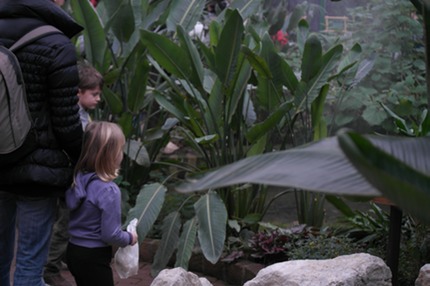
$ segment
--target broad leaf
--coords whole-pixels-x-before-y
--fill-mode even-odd
[[[316,141],[321,139],[327,137],[327,132],[326,123],[323,115],[324,107],[329,89],[329,85],[327,84],[321,88],[319,96],[312,102],[311,107],[312,126],[314,134],[313,136],[313,140]]]
[[[297,41],[300,52],[303,53],[305,43],[307,38],[308,38],[309,32],[309,25],[307,21],[303,19],[301,19],[298,23]],[[298,7],[299,5],[295,6]],[[296,7],[295,10],[297,9]]]
[[[385,105],[386,104],[381,103],[380,104],[387,113],[389,116],[393,118],[396,126],[400,132],[405,133],[405,135],[411,135],[410,132],[411,129],[410,129],[405,120],[396,114],[389,108]]]
[[[192,252],[195,242],[197,231],[197,221],[195,217],[186,222],[183,227],[181,235],[179,239],[178,249],[177,251],[176,258],[175,267],[181,267],[187,270],[188,268],[188,264],[192,254]]]
[[[73,10],[73,14],[75,18],[78,23],[85,27],[83,34],[84,34],[84,45],[86,57],[94,66],[98,68],[103,68],[104,58],[107,48],[106,41],[106,37],[101,21],[96,12],[91,4],[88,0],[78,0],[76,1],[71,1],[70,3]]]
[[[226,111],[227,122],[230,126],[232,122],[235,115],[242,112],[241,107],[239,111],[237,110],[239,106],[239,102],[243,99],[244,94],[248,85],[248,82],[251,75],[251,67],[248,61],[246,61],[244,55],[240,55],[238,63],[238,71],[234,79],[232,87],[228,92],[227,96],[228,100],[228,109]]]
[[[205,6],[205,0],[176,0],[171,3],[170,13],[166,21],[166,24],[169,31],[175,32],[178,26],[182,26],[187,33],[192,30],[202,14]]]
[[[151,273],[153,277],[156,277],[160,271],[166,267],[177,246],[179,238],[179,233],[181,225],[180,216],[180,212],[174,211],[165,217],[163,221],[162,230],[162,237],[159,245],[155,254],[151,269]]]
[[[412,138],[403,137],[395,138],[390,138],[386,137],[384,141],[378,141],[379,145],[356,133],[349,132],[339,135],[340,146],[357,169],[369,182],[381,191],[383,195],[403,209],[427,223],[430,223],[430,213],[428,209],[430,202],[430,137]]]
[[[164,69],[180,78],[189,80],[189,76],[191,75],[191,68],[189,59],[187,54],[185,50],[174,43],[169,39],[167,37],[146,31],[141,31],[142,38],[141,39],[143,43],[148,49],[148,50],[151,55]]]
[[[151,229],[159,214],[165,198],[165,194],[167,190],[165,186],[157,183],[152,184],[144,185],[136,199],[136,203],[134,207],[129,211],[125,225],[134,218],[138,218],[137,230],[140,244],[145,238],[148,233]]]
[[[262,0],[236,0],[232,1],[229,8],[232,9],[237,9],[242,17],[243,19],[247,19],[256,13],[261,6],[262,4]]]
[[[282,97],[283,93],[282,89],[283,87],[283,64],[284,60],[281,58],[276,50],[272,40],[266,32],[262,39],[262,47],[260,55],[265,61],[270,68],[270,73],[271,77],[268,78],[257,76],[258,82],[257,95],[259,100],[262,105],[266,108],[267,112],[273,112],[279,105],[283,101]]]
[[[305,44],[304,49],[301,68],[302,73],[301,80],[305,82],[309,82],[313,77],[315,77],[320,69],[322,57],[322,45],[320,41],[316,35],[312,34],[307,40]]]
[[[123,112],[118,120],[118,123],[121,127],[126,138],[128,138],[131,136],[133,127],[132,123],[133,119],[133,115],[129,112]]]
[[[305,102],[312,103],[314,99],[318,96],[322,87],[326,84],[329,79],[330,75],[337,64],[340,57],[342,53],[343,49],[342,45],[336,45],[324,54],[319,61],[319,68],[314,75],[312,70],[312,76],[306,83],[303,90],[299,90],[296,95],[296,99],[297,106],[300,106],[299,110],[304,107]],[[303,77],[301,82],[304,81]],[[303,60],[306,58],[304,56]]]
[[[284,118],[287,113],[291,110],[292,106],[292,102],[287,102],[282,104],[271,114],[263,121],[257,124],[250,128],[246,135],[247,139],[252,143],[253,143],[269,132],[269,131],[274,129],[279,122]]]
[[[175,105],[170,103],[163,94],[160,94],[156,92],[154,93],[154,97],[159,105],[163,108],[165,109],[172,114],[182,122],[183,122],[187,121],[185,117],[184,110],[179,109],[180,106]]]
[[[252,67],[258,74],[259,76],[265,79],[270,79],[272,78],[272,74],[270,69],[268,65],[264,59],[258,55],[252,52],[249,48],[244,46],[243,48],[242,46],[242,52],[244,53]]]
[[[216,192],[209,192],[199,199],[194,205],[195,210],[198,223],[198,238],[204,255],[207,260],[214,264],[218,261],[223,251],[226,234],[227,211],[223,202]]]
[[[102,96],[106,102],[108,106],[113,114],[118,114],[122,112],[123,110],[123,104],[121,98],[115,93],[110,89],[105,86],[103,88]]]
[[[372,70],[376,60],[376,56],[377,55],[373,54],[367,59],[366,59],[360,63],[353,81],[352,87],[358,83]]]
[[[362,50],[360,45],[356,43],[350,50],[347,55],[348,56],[345,56],[339,64],[337,68],[337,73],[340,74],[343,72],[350,66],[356,62],[361,54]]]
[[[202,62],[200,56],[196,47],[191,40],[189,36],[185,31],[182,26],[178,26],[177,33],[182,45],[186,50],[191,61],[191,65],[192,71],[191,81],[198,89],[202,89],[203,87],[204,75],[204,71]]]
[[[339,147],[337,137],[331,137],[309,145],[283,151],[273,152],[246,158],[207,173],[202,178],[195,178],[188,182],[177,187],[178,191],[187,192],[219,188],[239,184],[252,183],[288,187],[340,195],[363,196],[379,196],[380,192],[365,180],[357,171],[345,156]]]
[[[135,25],[133,9],[130,0],[123,0],[119,1],[102,1],[105,5],[109,19],[109,20],[106,26],[111,28],[117,38],[122,42],[128,42],[135,29]]]
[[[236,9],[235,9],[231,14],[222,30],[220,38],[217,46],[215,50],[215,62],[216,72],[220,80],[223,84],[223,87],[227,88],[230,84],[230,82],[236,72],[238,58],[242,41],[243,33],[244,29],[243,25],[243,21]]]
[[[134,113],[138,113],[143,108],[147,83],[147,79],[149,74],[150,67],[146,59],[146,55],[142,55],[136,58],[137,63],[134,67],[134,73],[132,77],[128,94],[128,98],[127,102],[128,104],[128,108]]]
[[[150,167],[150,161],[148,153],[145,147],[142,143],[132,139],[131,139],[129,140],[128,140],[126,145],[124,149],[124,151],[128,157],[134,161],[139,165],[146,167]]]

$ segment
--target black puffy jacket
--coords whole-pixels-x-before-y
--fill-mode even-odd
[[[19,50],[16,54],[21,66],[26,86],[29,109],[35,122],[39,147],[18,163],[0,170],[0,190],[24,195],[41,196],[60,194],[71,184],[73,175],[73,162],[77,161],[81,149],[82,135],[82,129],[80,120],[77,94],[79,81],[76,63],[76,56],[75,47],[69,39],[78,33],[83,29],[68,14],[50,0],[1,0],[0,7],[0,43],[8,47],[24,34],[37,27],[48,24],[60,29],[64,34],[53,34],[45,36]]]

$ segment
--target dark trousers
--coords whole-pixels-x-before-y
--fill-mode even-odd
[[[69,243],[67,249],[67,257],[68,267],[76,282],[77,286],[94,286],[98,285],[109,286],[114,286],[113,273],[110,265],[112,257],[112,247],[88,248],[79,246]]]
[[[50,243],[49,253],[48,260],[45,266],[44,272],[44,276],[45,280],[49,278],[54,276],[59,275],[62,267],[62,263],[65,259],[66,254],[66,250],[69,238],[68,230],[69,214],[64,198],[60,198],[58,202],[57,209],[56,221],[55,221],[51,238]]]

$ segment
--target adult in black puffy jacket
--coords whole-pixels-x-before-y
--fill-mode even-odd
[[[17,242],[16,266],[14,276],[14,286],[40,286],[45,285],[42,277],[44,265],[46,261],[58,196],[64,195],[65,190],[72,182],[74,164],[79,156],[82,138],[82,129],[79,117],[78,96],[78,75],[75,48],[70,39],[83,29],[74,20],[51,0],[0,0],[0,44],[10,47],[19,37],[39,26],[49,24],[64,32],[44,36],[16,52],[23,74],[26,86],[29,109],[34,120],[37,132],[38,148],[26,156],[16,164],[0,169],[0,285],[9,286],[11,263],[14,255],[15,227],[18,231]]]

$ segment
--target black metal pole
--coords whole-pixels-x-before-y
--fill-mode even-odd
[[[398,277],[399,254],[400,252],[401,227],[402,221],[402,210],[395,206],[391,205],[390,208],[390,221],[388,242],[387,253],[387,266],[391,269],[392,275],[392,286],[399,286]]]

